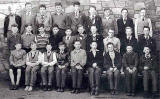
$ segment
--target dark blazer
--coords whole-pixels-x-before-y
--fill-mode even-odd
[[[104,36],[100,35],[97,34],[95,42],[96,40],[97,44],[97,49],[101,51],[105,50],[104,49],[103,41],[103,37]],[[88,35],[86,41],[86,50],[89,51],[90,51],[90,45],[94,40],[93,41],[93,36],[92,35]]]
[[[131,53],[126,53],[123,55],[122,64],[123,62],[123,67],[127,68],[128,67],[132,69],[134,67],[136,67],[137,69],[138,63],[138,57],[137,53],[133,52]]]
[[[70,36],[72,37],[68,40],[66,40],[66,36],[63,37],[63,41],[66,45],[69,52],[70,51],[71,52],[74,48],[74,46],[73,45],[75,40],[75,36]]]
[[[118,33],[117,37],[120,38],[121,41],[125,36],[126,38],[125,30],[126,26],[127,28],[128,26],[132,28],[134,32],[134,28],[133,19],[132,19],[128,17],[127,16],[127,20],[125,24],[124,23],[122,17],[121,18],[117,20]],[[132,33],[133,35],[134,37],[134,33]]]
[[[127,44],[128,45],[132,45],[134,52],[138,52],[138,43],[136,38],[132,36],[131,40],[128,40],[127,37],[123,38],[121,41],[121,54],[123,55],[126,51]]]
[[[104,65],[103,65],[105,70],[107,70],[111,67],[113,67],[112,61],[110,57],[109,52],[108,52],[104,54]],[[118,70],[122,69],[121,68],[122,62],[120,53],[116,52],[115,51],[115,56],[114,63]]]
[[[86,26],[86,32],[89,33],[90,33],[90,27],[93,25],[96,25],[97,29],[97,32],[100,34],[102,34],[103,30],[102,20],[100,16],[98,15],[96,15],[95,18],[95,23],[93,24],[93,23],[89,16],[87,16],[86,21],[85,28]]]
[[[156,50],[156,43],[154,39],[150,37],[148,40],[144,38],[146,37],[143,36],[139,38],[139,50],[142,55],[143,51],[143,50],[145,46],[151,47],[150,48],[152,53],[155,54]]]
[[[9,24],[9,16],[11,15],[7,15],[4,20],[4,37],[7,37],[8,28]],[[19,31],[20,33],[21,25],[21,17],[19,15],[15,15],[15,20],[18,26]]]
[[[144,68],[144,66],[148,66],[149,68],[149,70],[159,71],[157,70],[158,68],[157,59],[155,55],[151,54],[151,57],[147,59],[144,54],[140,57],[140,64],[139,68],[142,72]]]
[[[90,66],[91,68],[93,63],[97,63],[98,67],[101,68],[103,67],[103,53],[100,51],[98,50],[97,49],[96,54],[95,58],[92,52],[93,51],[89,51],[87,54],[87,65],[88,69]]]

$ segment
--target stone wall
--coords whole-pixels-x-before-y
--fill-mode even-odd
[[[154,31],[159,31],[160,29],[160,0],[79,0],[82,6],[81,7],[81,8],[83,11],[87,13],[89,8],[89,5],[95,5],[97,8],[98,13],[101,15],[103,14],[103,9],[106,7],[110,7],[112,10],[115,17],[118,18],[120,15],[121,10],[123,7],[128,8],[129,12],[129,16],[130,16],[134,19],[138,17],[138,12],[140,8],[145,7],[147,10],[147,16],[152,18],[151,19],[153,24],[153,27]],[[7,9],[8,5],[15,6],[16,10],[19,10],[16,12],[18,12],[25,7],[24,6],[25,2],[30,1],[33,3],[34,9],[36,12],[38,8],[38,5],[42,4],[46,4],[49,11],[54,12],[54,6],[55,2],[59,1],[62,2],[63,5],[65,9],[66,13],[73,11],[73,6],[71,5],[73,1],[78,1],[76,0],[0,0],[0,12],[7,14]],[[4,17],[1,17],[0,18],[0,27],[4,27],[1,25],[3,24],[2,21]],[[1,5],[3,6],[5,7],[1,7]],[[1,13],[0,15],[1,16]]]

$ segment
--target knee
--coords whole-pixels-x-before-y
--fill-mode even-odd
[[[53,70],[48,70],[49,75],[50,74],[53,74]]]
[[[65,70],[62,70],[62,75],[65,75],[66,74]]]
[[[13,70],[11,69],[9,69],[9,73],[13,73]]]
[[[21,69],[17,69],[17,73],[20,74],[21,73]]]

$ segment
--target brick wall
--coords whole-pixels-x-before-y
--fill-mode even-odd
[[[81,5],[81,9],[86,13],[87,13],[90,4],[91,5],[95,5],[97,8],[98,13],[101,15],[103,14],[103,9],[106,7],[110,7],[112,10],[115,17],[118,18],[120,16],[120,12],[123,7],[124,7],[128,8],[129,12],[129,16],[133,18],[133,19],[138,17],[138,12],[140,8],[145,7],[147,10],[147,16],[151,17],[152,23],[153,23],[153,27],[154,31],[159,31],[160,29],[160,0],[79,0],[82,6]],[[7,6],[9,5],[16,6],[16,8],[19,12],[19,10],[24,8],[24,5],[26,1],[30,1],[34,4],[33,5],[36,12],[38,8],[38,5],[42,4],[46,4],[49,11],[54,12],[54,3],[58,1],[62,2],[63,5],[65,9],[66,13],[73,11],[72,2],[78,0],[0,0],[0,5],[7,5],[4,7],[0,7],[0,12],[6,13],[7,15]],[[2,24],[3,21],[0,21],[1,22],[0,27],[3,27]],[[4,19],[0,17],[1,18],[0,20],[2,20]]]

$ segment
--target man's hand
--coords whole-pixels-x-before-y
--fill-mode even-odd
[[[117,67],[113,68],[113,72],[114,72],[118,69],[116,68]]]
[[[92,66],[94,68],[96,68],[97,67],[97,63],[93,63]]]
[[[57,65],[59,66],[57,67],[61,69],[63,67],[61,65]]]
[[[148,70],[149,69],[146,65],[144,68],[144,70]]]
[[[108,69],[112,72],[113,72],[113,68]]]

